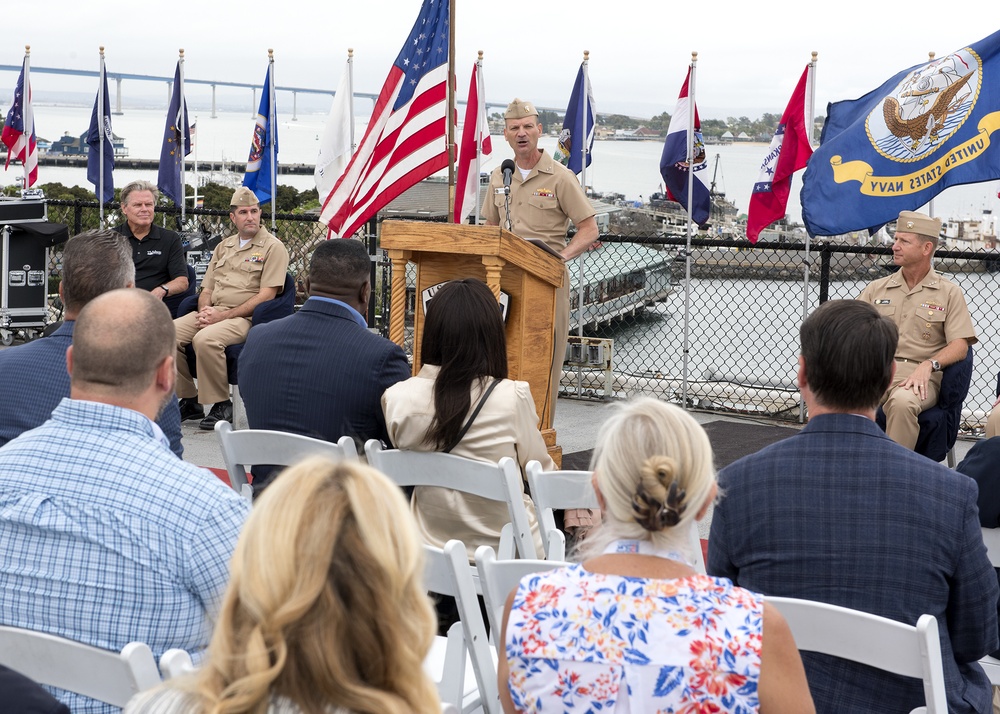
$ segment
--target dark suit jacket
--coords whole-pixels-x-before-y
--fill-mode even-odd
[[[870,420],[851,414],[818,415],[797,435],[760,450],[722,470],[718,478],[724,495],[714,510],[708,553],[708,573],[730,578],[739,585],[762,594],[810,599],[861,610],[913,625],[924,612],[937,616],[950,712],[990,712],[991,688],[977,660],[997,648],[997,581],[982,542],[976,506],[977,488],[972,480],[893,443]],[[817,712],[909,711],[925,702],[920,682],[827,656],[802,653]]]
[[[1000,528],[1000,436],[992,438],[979,440],[956,467],[957,471],[971,477],[976,481],[979,490],[978,503],[980,524],[985,528]],[[1000,568],[994,570],[1000,583]],[[1000,657],[1000,651],[993,651],[993,657]],[[1000,601],[998,601],[998,619],[1000,619]]]
[[[292,316],[254,326],[249,333],[238,363],[238,380],[250,428],[279,430],[334,441],[345,435],[353,437],[362,452],[365,440],[376,438],[389,443],[380,399],[386,388],[411,376],[411,369],[400,346],[361,327],[344,306],[312,297]]]
[[[60,702],[34,681],[0,664],[0,709],[9,712],[16,712],[20,714],[70,714],[69,708]]]
[[[47,421],[62,399],[70,396],[70,378],[66,368],[66,350],[71,345],[75,321],[66,321],[51,335],[16,347],[0,350],[0,446]],[[172,397],[156,421],[170,442],[170,448],[180,459],[183,455],[180,416],[177,397]]]

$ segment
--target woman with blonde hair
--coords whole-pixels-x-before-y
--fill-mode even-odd
[[[619,408],[602,426],[592,459],[594,486],[605,518],[581,547],[582,563],[525,577],[507,600],[502,637],[506,654],[498,663],[499,688],[505,712],[551,711],[628,711],[808,713],[814,709],[800,657],[785,620],[758,595],[735,586],[728,580],[697,574],[692,567],[691,530],[707,512],[718,492],[709,437],[691,416],[677,407],[645,397]]]
[[[128,714],[221,713],[287,714],[436,714],[442,711],[434,685],[421,667],[437,630],[434,612],[423,585],[423,553],[419,536],[402,492],[386,477],[370,467],[350,462],[335,463],[314,456],[286,470],[258,500],[238,541],[231,564],[231,577],[204,664],[194,673],[135,697],[125,710]]]

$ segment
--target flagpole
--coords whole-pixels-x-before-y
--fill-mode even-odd
[[[30,139],[34,132],[33,115],[30,86],[30,45],[25,45],[25,56],[23,66],[23,75],[24,79],[22,103],[24,134],[25,145],[22,166],[24,176],[22,184],[22,190],[29,188],[29,175]]]
[[[356,149],[354,108],[353,97],[353,48],[348,48],[348,53],[347,68],[348,72],[349,112],[350,137],[351,153],[352,157]]]
[[[933,196],[928,203],[928,210],[930,217],[934,217],[934,201]],[[928,51],[928,62],[932,62],[935,58],[936,54],[934,51]]]
[[[198,149],[197,149],[199,142],[196,134],[194,141],[193,152],[193,171],[194,175],[193,184],[193,193],[192,208],[194,209],[198,208]],[[196,129],[197,121],[197,117],[196,115],[194,126]]]
[[[185,160],[186,154],[185,133],[184,129],[186,120],[185,114],[184,73],[184,51],[182,47],[179,51],[179,121],[178,128],[179,136],[178,147],[180,163],[179,170],[181,221],[182,231],[185,218],[186,197],[185,174]]]
[[[481,209],[481,192],[480,187],[482,144],[482,128],[478,124],[480,118],[483,113],[481,107],[485,107],[484,84],[482,73],[482,67],[484,52],[479,50],[476,65],[477,92],[478,98],[476,117],[476,132],[475,136],[476,146],[475,175],[475,200],[474,225],[479,225]],[[468,106],[465,120],[468,122]]]
[[[584,80],[580,97],[580,105],[576,108],[582,118],[582,131],[580,137],[572,137],[573,143],[580,145],[581,167],[580,180],[586,197],[587,193],[587,150],[589,131],[587,119],[589,76],[589,50],[584,50],[582,66]],[[583,337],[584,317],[584,292],[585,288],[584,273],[584,264],[585,260],[581,257],[577,262],[578,278],[578,307],[577,332],[579,337]],[[582,390],[582,366],[578,365],[578,391]]]
[[[692,219],[693,201],[694,166],[694,136],[696,93],[696,75],[697,51],[692,51],[690,67],[688,88],[689,116],[687,138],[688,189],[685,261],[684,325],[683,330],[682,373],[682,406],[687,409],[688,393],[690,329],[688,317],[690,306]]]
[[[99,226],[104,229],[104,211],[106,198],[103,194],[104,186],[104,172],[105,156],[104,151],[105,137],[104,114],[105,110],[104,103],[105,69],[105,63],[104,46],[99,46],[100,59],[97,115],[99,134],[99,154],[100,158],[99,175]]]
[[[571,136],[571,141],[580,147],[581,164],[580,181],[586,197],[587,195],[587,147],[589,134],[587,120],[587,111],[589,104],[589,50],[584,50],[581,68],[583,79],[577,111],[581,117],[582,129],[579,137]],[[578,282],[577,311],[577,335],[582,341],[585,319],[585,304],[584,299],[585,283],[584,267],[586,252],[577,261]],[[582,364],[577,364],[577,392],[578,396],[582,395]],[[567,157],[567,163],[571,165],[571,157]]]
[[[812,146],[812,128],[814,113],[815,89],[815,77],[818,53],[814,50],[811,54],[811,60],[808,66],[809,73],[807,83],[808,87],[806,113],[805,119],[808,127],[807,136]],[[810,237],[807,231],[805,246],[804,263],[804,285],[802,315],[804,320],[808,315],[809,284],[810,272]]]
[[[448,194],[449,198],[448,209],[448,216],[454,215],[455,197],[455,161],[456,157],[455,134],[456,86],[455,63],[455,0],[449,0],[449,21],[448,80],[447,85],[448,91],[447,128],[448,163]]]
[[[268,119],[270,166],[271,216],[271,228],[272,232],[276,231],[276,212],[277,208],[276,179],[277,169],[274,137],[276,128],[275,101],[274,58],[274,49],[268,49],[269,63],[268,69],[269,75]]]
[[[815,84],[818,53],[814,50],[811,54],[811,60],[808,66],[807,92],[805,118],[807,125],[807,137],[811,148],[813,141],[813,128],[815,112]],[[807,230],[805,243],[803,277],[803,289],[802,312],[803,321],[808,317],[809,298],[810,259],[811,235]],[[800,423],[804,422],[806,415],[805,403],[800,397],[799,404],[799,419]]]

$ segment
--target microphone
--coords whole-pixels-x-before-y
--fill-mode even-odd
[[[508,158],[502,162],[501,167],[503,174],[503,185],[505,194],[509,194],[512,175],[515,168],[515,164],[513,160]]]

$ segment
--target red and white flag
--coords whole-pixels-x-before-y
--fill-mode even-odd
[[[26,54],[15,90],[13,100],[4,125],[0,141],[8,147],[7,161],[5,167],[9,167],[11,159],[17,159],[22,162],[25,176],[24,188],[30,187],[37,181],[38,171],[38,157],[31,102],[29,57]]]
[[[748,210],[747,236],[751,244],[755,244],[761,231],[772,223],[784,217],[791,186],[792,175],[797,171],[805,168],[812,153],[806,121],[812,121],[811,96],[812,72],[810,63],[803,73],[781,118],[753,188]]]
[[[330,228],[330,236],[349,237],[363,224],[403,191],[448,165],[447,130],[447,98],[449,31],[449,0],[424,0],[418,17],[381,90],[365,134],[346,169],[329,195],[322,197],[323,207],[320,220]]]
[[[467,215],[475,209],[476,223],[479,219],[480,158],[491,154],[492,148],[485,102],[485,96],[481,60],[474,64],[470,85],[463,130],[458,154],[455,203],[453,218],[453,223],[462,223]]]

